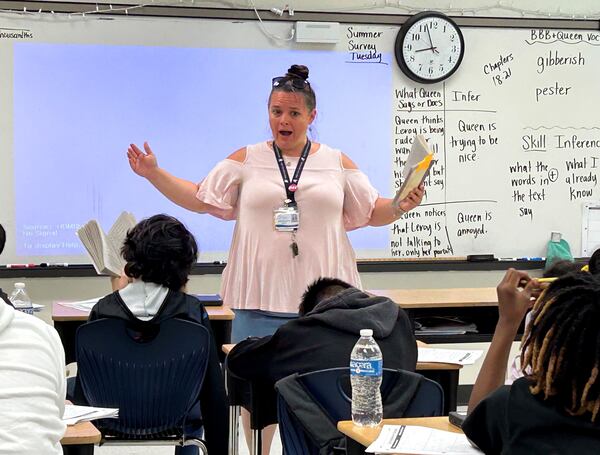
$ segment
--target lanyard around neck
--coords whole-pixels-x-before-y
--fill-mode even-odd
[[[301,154],[291,181],[290,181],[288,172],[280,148],[273,141],[273,148],[278,166],[280,171],[286,192],[287,200],[289,200],[288,205],[296,205],[295,198],[295,192],[297,189],[299,180],[309,153],[311,145],[310,139],[306,143]]]

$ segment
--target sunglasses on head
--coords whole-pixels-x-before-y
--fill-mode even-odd
[[[296,77],[283,76],[281,77],[276,77],[272,79],[272,87],[277,88],[282,87],[286,85],[292,85],[292,87],[297,89],[302,90],[309,86],[309,82],[300,78]]]

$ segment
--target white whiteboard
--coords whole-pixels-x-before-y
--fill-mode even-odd
[[[0,38],[0,122],[3,133],[0,137],[0,199],[3,208],[0,219],[9,229],[9,245],[2,262],[42,261],[55,254],[58,260],[88,262],[71,231],[90,218],[99,218],[107,227],[124,208],[142,217],[162,210],[183,218],[199,239],[203,260],[225,259],[232,225],[175,208],[128,170],[123,153],[129,142],[151,141],[164,168],[198,182],[214,164],[240,146],[269,138],[266,109],[270,78],[282,74],[291,63],[308,63],[317,94],[319,115],[313,137],[343,150],[363,169],[383,196],[392,196],[414,132],[423,133],[438,152],[423,206],[390,227],[361,229],[350,235],[358,257],[422,258],[492,253],[499,257],[543,256],[551,231],[561,232],[574,251],[581,251],[582,203],[599,201],[597,181],[600,158],[600,123],[596,113],[600,92],[596,79],[600,69],[600,32],[559,32],[548,30],[464,29],[466,53],[460,69],[447,82],[428,86],[412,83],[397,68],[392,52],[398,26],[342,25],[337,46],[272,44],[254,22],[164,18],[62,19],[27,20],[3,17],[0,27],[27,31]],[[290,24],[267,24],[274,33],[286,37]],[[70,209],[69,216],[49,221],[58,211]]]

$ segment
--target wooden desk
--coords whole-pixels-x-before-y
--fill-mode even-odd
[[[81,422],[74,425],[67,426],[65,434],[61,440],[64,455],[90,455],[94,453],[94,445],[99,443],[101,440],[101,432],[90,422]]]
[[[455,335],[420,335],[416,333],[418,339],[431,344],[446,343],[490,342],[498,319],[498,307],[496,288],[446,288],[444,289],[401,289],[371,290],[365,291],[371,294],[390,298],[406,311],[412,320],[419,317],[438,316],[456,317],[466,322],[476,324],[479,333],[470,333]],[[521,339],[522,326],[516,338]]]
[[[340,421],[337,426],[338,430],[346,436],[347,444],[347,455],[353,455],[364,454],[366,449],[379,435],[382,425],[373,428],[355,426],[352,421]],[[442,417],[428,417],[412,418],[384,419],[383,424],[394,425],[414,425],[421,426],[458,433],[462,432],[460,429],[450,424],[447,416]]]
[[[468,307],[497,306],[498,304],[496,288],[445,288],[443,289],[399,289],[377,290],[368,290],[367,292],[375,295],[388,297],[406,310],[418,308],[445,308]]]
[[[75,337],[76,331],[79,326],[87,321],[90,312],[80,310],[57,303],[53,303],[52,308],[52,319],[55,327],[61,339],[65,352],[66,364],[70,363],[75,361]],[[211,322],[211,327],[218,347],[231,341],[231,328],[235,314],[228,306],[204,306]]]

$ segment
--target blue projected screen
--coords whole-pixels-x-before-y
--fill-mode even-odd
[[[380,119],[391,119],[391,71],[387,65],[352,65],[352,72],[348,73],[347,55],[341,52],[99,45],[14,43],[13,134],[15,217],[15,252],[17,257],[81,257],[83,262],[89,262],[74,231],[89,219],[97,219],[107,231],[122,210],[132,211],[137,219],[163,212],[179,217],[197,237],[203,258],[226,258],[234,223],[190,212],[175,206],[149,184],[130,170],[126,157],[127,144],[148,141],[155,152],[161,166],[176,176],[199,182],[216,163],[241,147],[270,138],[267,107],[271,78],[282,74],[292,63],[302,63],[310,67],[310,80],[317,94],[318,115],[314,125],[313,139],[342,150],[358,164],[382,195],[389,195],[391,186],[390,157],[391,128]],[[388,228],[366,228],[350,234],[355,250],[388,249]]]

